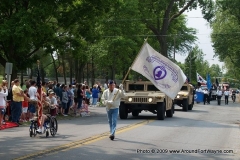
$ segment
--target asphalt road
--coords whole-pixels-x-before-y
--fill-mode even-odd
[[[104,108],[90,108],[91,112],[91,116],[59,121],[59,130],[57,136],[46,138],[44,135],[31,138],[29,136],[29,127],[19,127],[0,131],[0,160],[17,159],[36,159],[45,160],[54,159],[63,160],[68,159],[105,160],[112,159],[116,160],[129,159],[135,160],[142,159],[182,159],[186,160],[199,159],[216,159],[220,160],[235,159],[240,159],[240,132],[239,128],[240,122],[239,109],[239,104],[230,102],[226,105],[216,106],[217,101],[212,101],[210,105],[195,104],[192,111],[182,112],[180,107],[175,106],[176,110],[173,118],[167,118],[163,121],[156,120],[156,115],[144,111],[139,117],[135,118],[129,115],[129,120],[118,120],[118,129],[115,140],[111,141],[108,137],[109,128],[107,122],[106,114]]]

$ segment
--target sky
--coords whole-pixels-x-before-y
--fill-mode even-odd
[[[199,39],[195,42],[197,46],[198,44],[199,49],[201,49],[205,55],[203,60],[207,60],[209,62],[210,66],[213,64],[219,64],[219,65],[221,69],[224,63],[219,61],[220,60],[216,57],[213,58],[214,54],[214,51],[212,46],[211,39],[210,35],[212,31],[208,23],[203,17],[200,9],[196,9],[198,10],[193,10],[185,13],[187,16],[187,26],[193,28],[194,28],[197,30],[197,34],[196,35],[198,38]],[[184,63],[184,61],[187,56],[187,53],[185,56],[181,56],[181,55],[176,53],[176,60],[182,63]]]

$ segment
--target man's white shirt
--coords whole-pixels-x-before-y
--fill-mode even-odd
[[[226,96],[229,96],[229,91],[224,91],[224,95]]]
[[[111,107],[109,108],[118,108],[120,105],[120,99],[124,97],[125,96],[124,91],[120,90],[116,88],[114,88],[114,90],[112,92],[108,89],[104,91],[101,98],[103,103],[105,103],[105,101],[113,101],[113,103]],[[114,96],[116,95],[116,97]],[[113,98],[115,97],[115,99]],[[105,105],[107,105],[106,103]],[[114,102],[113,100],[114,99]]]
[[[217,93],[218,96],[222,96],[222,91],[220,90],[218,90]]]
[[[33,86],[32,85],[29,89],[28,93],[30,97],[31,100],[37,100],[37,88]]]

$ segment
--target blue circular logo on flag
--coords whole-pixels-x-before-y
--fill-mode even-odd
[[[153,72],[154,76],[155,81],[156,80],[160,80],[166,77],[167,73],[167,72],[164,66],[158,66],[156,67],[155,68]]]

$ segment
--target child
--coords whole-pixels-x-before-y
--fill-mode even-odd
[[[27,116],[28,108],[28,104],[30,100],[28,93],[28,89],[25,89],[24,92],[24,101],[22,103],[22,120],[23,122],[27,122]]]
[[[6,103],[5,98],[8,94],[8,91],[6,86],[2,86],[1,84],[0,89],[0,130],[2,126],[3,117],[5,113],[6,109]]]
[[[83,100],[82,109],[81,107],[80,112],[81,116],[90,116],[90,113],[88,109],[88,103],[87,105],[86,100]]]

